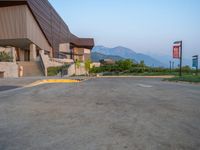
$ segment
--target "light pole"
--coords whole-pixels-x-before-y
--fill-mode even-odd
[[[182,45],[183,45],[181,40],[180,43],[180,78],[182,75]]]
[[[172,63],[172,69],[174,69],[174,60]]]
[[[169,61],[170,65],[170,73],[172,69],[172,61]]]

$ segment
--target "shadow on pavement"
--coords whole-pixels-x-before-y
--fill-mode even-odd
[[[14,89],[21,87],[19,86],[0,86],[0,91],[4,91]]]

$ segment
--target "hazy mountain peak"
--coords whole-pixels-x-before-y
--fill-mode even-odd
[[[102,54],[97,52],[92,52],[91,57],[93,62],[98,62],[103,59],[111,59],[116,61],[125,59],[119,56],[109,55]]]
[[[139,62],[143,60],[144,60],[146,65],[151,66],[157,66],[161,67],[162,65],[162,67],[166,66],[166,65],[148,55],[143,54],[141,53],[137,53],[130,49],[122,46],[118,46],[113,48],[109,48],[102,46],[96,46],[93,48],[93,52],[97,52],[105,55],[115,56],[119,56],[126,59],[131,59],[136,61]]]

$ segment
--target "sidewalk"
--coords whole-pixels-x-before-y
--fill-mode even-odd
[[[25,86],[32,83],[42,79],[47,79],[50,77],[24,77],[22,78],[10,78],[0,79],[0,86],[16,86],[20,87]],[[55,78],[54,76],[53,78]]]

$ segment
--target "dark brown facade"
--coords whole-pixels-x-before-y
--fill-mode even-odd
[[[68,27],[52,6],[48,1],[49,0],[22,0],[20,1],[16,0],[12,0],[4,1],[0,0],[0,7],[12,6],[19,5],[27,5],[31,11],[40,28],[53,50],[53,56],[55,57],[59,57],[59,44],[64,43],[70,43],[71,48],[72,47],[79,47],[92,49],[94,45],[94,40],[89,38],[80,38],[76,36],[71,33]]]

